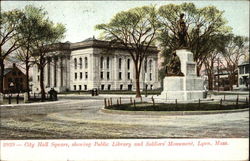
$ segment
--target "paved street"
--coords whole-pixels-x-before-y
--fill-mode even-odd
[[[1,139],[56,139],[63,138],[71,139],[124,138],[236,138],[244,138],[249,137],[249,111],[242,112],[218,114],[200,115],[178,115],[174,116],[160,115],[126,115],[105,113],[100,110],[103,106],[103,97],[81,97],[80,96],[71,98],[63,97],[58,102],[38,103],[25,105],[11,106],[1,106],[1,130],[0,135]],[[130,100],[123,97],[122,102],[127,102]]]

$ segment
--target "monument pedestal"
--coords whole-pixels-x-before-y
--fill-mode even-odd
[[[193,54],[189,51],[185,49],[180,49],[182,50],[176,50],[176,55],[180,58],[181,66],[181,72],[185,75],[183,76],[167,76],[164,78],[163,87],[163,91],[160,96],[160,98],[163,98],[167,100],[175,99],[180,100],[189,100],[202,99],[204,90],[203,89],[203,79],[199,77],[197,77],[196,70],[196,64],[193,60]]]

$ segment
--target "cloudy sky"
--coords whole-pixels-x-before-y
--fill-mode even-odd
[[[49,17],[52,21],[62,23],[66,25],[67,31],[64,41],[68,41],[75,42],[81,41],[94,35],[95,35],[97,38],[100,32],[95,30],[94,27],[97,24],[103,23],[107,23],[114,15],[120,11],[129,9],[135,7],[153,4],[159,7],[159,6],[171,3],[180,4],[185,1],[1,1],[1,11],[11,10],[16,8],[23,9],[26,5],[31,4],[38,7],[42,6],[48,13]],[[249,1],[208,1],[192,1],[198,8],[213,5],[219,9],[225,11],[224,16],[228,21],[228,25],[233,28],[233,33],[238,35],[249,36]]]

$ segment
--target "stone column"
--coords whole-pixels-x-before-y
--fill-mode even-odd
[[[61,74],[62,76],[61,64],[62,58],[60,57],[58,57],[57,62],[57,76],[56,74],[57,78],[57,86],[59,91],[57,92],[60,92],[61,86]]]
[[[51,58],[50,69],[50,80],[51,78],[50,83],[51,83],[50,86],[51,88],[54,87],[54,71],[55,65],[54,67],[55,63],[54,65],[55,61],[54,63],[54,57]]]
[[[72,82],[73,77],[74,76],[70,77],[71,75],[70,68],[71,62],[70,64],[71,61],[70,56],[68,56],[64,59],[66,59],[66,86],[69,90],[70,89],[70,85]]]
[[[114,63],[113,62],[114,66],[113,64],[114,69],[113,67],[114,70],[112,72],[112,81],[114,81],[114,89],[119,89],[118,81],[118,77],[119,69],[118,64],[119,64],[117,55],[114,55],[113,61]]]

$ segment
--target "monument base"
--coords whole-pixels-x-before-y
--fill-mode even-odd
[[[202,99],[204,91],[203,90],[203,82],[202,78],[198,77],[181,77],[174,76],[170,77],[165,77],[164,80],[164,85],[163,89],[164,89],[160,96],[160,98],[167,100],[175,100],[173,99],[182,100],[193,100]]]

